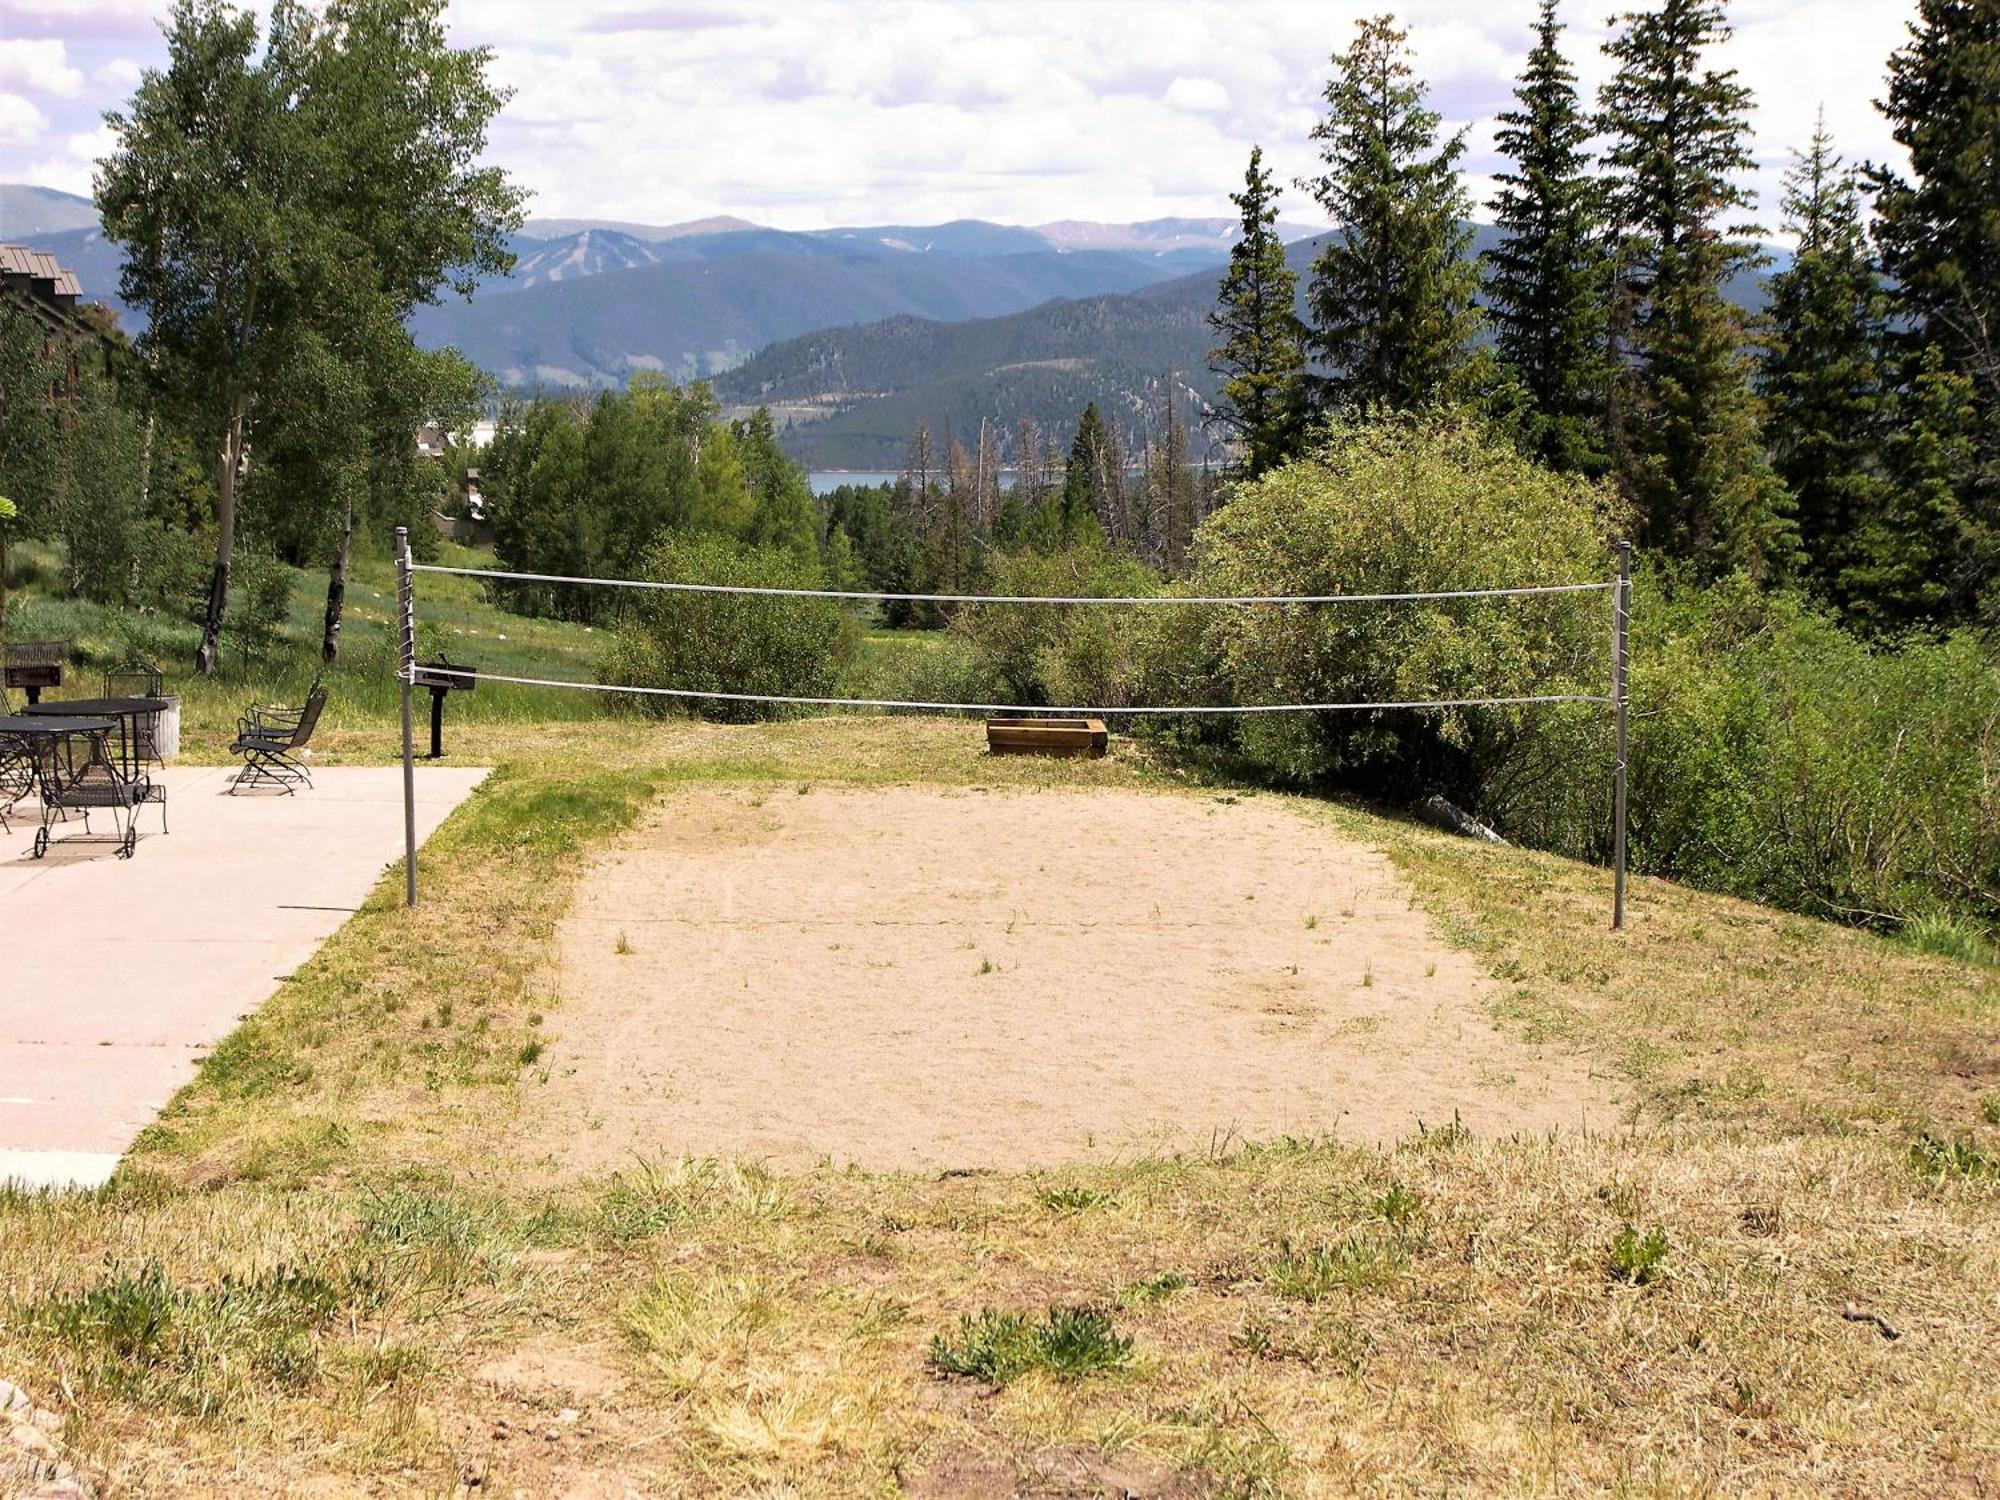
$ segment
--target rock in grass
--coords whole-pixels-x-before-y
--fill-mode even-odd
[[[1506,845],[1507,841],[1491,827],[1438,795],[1432,794],[1417,807],[1418,816],[1425,822],[1449,832],[1498,845]]]

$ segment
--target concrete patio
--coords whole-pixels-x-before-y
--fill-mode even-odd
[[[127,861],[108,843],[55,844],[40,862],[29,857],[39,809],[25,801],[12,811],[12,834],[0,833],[0,1179],[40,1186],[94,1186],[104,1181],[133,1139],[190,1077],[199,1061],[337,929],[402,852],[401,771],[394,767],[320,768],[313,787],[294,796],[228,795],[233,767],[166,770],[168,835],[161,836],[159,808],[141,809],[139,848]],[[487,774],[483,768],[424,768],[417,772],[418,834],[427,837]],[[56,838],[82,832],[74,817]],[[92,827],[108,833],[110,818],[100,813]]]

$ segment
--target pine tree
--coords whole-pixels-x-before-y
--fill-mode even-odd
[[[1945,370],[1969,382],[1972,424],[1964,471],[1954,484],[1964,545],[1950,567],[1949,590],[1956,612],[2000,620],[2000,5],[1993,0],[1919,0],[1908,42],[1890,57],[1888,98],[1879,104],[1910,159],[1910,177],[1882,170],[1874,174],[1877,238],[1889,282],[1898,289],[1899,310],[1912,331],[1910,395],[1924,378],[1920,349],[1936,347]]]
[[[1363,21],[1325,90],[1328,112],[1314,130],[1325,171],[1303,183],[1338,227],[1314,266],[1309,295],[1313,347],[1331,371],[1320,394],[1327,405],[1365,410],[1411,408],[1466,392],[1479,325],[1477,265],[1471,258],[1470,204],[1457,167],[1465,145],[1463,131],[1439,142],[1440,115],[1425,107],[1426,88],[1414,78],[1404,33],[1385,16]]]
[[[1913,377],[1897,402],[1883,453],[1889,477],[1880,489],[1880,505],[1861,522],[1844,554],[1847,560],[1836,583],[1849,617],[1861,626],[1888,634],[1910,625],[1939,621],[1959,612],[1959,571],[1977,543],[1959,494],[1972,462],[1976,421],[1973,383],[1969,377],[1947,368],[1942,348],[1930,344],[1918,353]]]
[[[1592,124],[1579,103],[1573,69],[1562,51],[1556,0],[1542,0],[1535,43],[1516,89],[1517,108],[1500,114],[1495,146],[1516,168],[1496,175],[1501,187],[1491,203],[1503,242],[1488,254],[1487,302],[1498,356],[1526,397],[1522,434],[1528,451],[1556,468],[1595,474],[1603,470],[1607,326],[1605,304],[1610,265],[1604,239],[1602,195],[1586,147]]]
[[[1753,201],[1741,176],[1752,166],[1747,119],[1752,97],[1732,71],[1707,68],[1703,56],[1731,35],[1720,0],[1663,0],[1657,10],[1623,15],[1623,30],[1604,46],[1618,66],[1601,99],[1614,215],[1619,237],[1613,296],[1630,303],[1612,316],[1630,329],[1624,369],[1615,369],[1614,426],[1608,435],[1615,470],[1639,514],[1642,541],[1713,573],[1739,567],[1758,577],[1789,561],[1793,545],[1783,490],[1763,458],[1741,315],[1723,294],[1728,278],[1761,262],[1751,226],[1724,222]]]
[[[1072,443],[1061,489],[1052,497],[1055,506],[1048,525],[1040,530],[1044,546],[1069,547],[1094,538],[1100,534],[1099,516],[1104,496],[1106,463],[1111,447],[1108,431],[1093,401],[1086,405]]]
[[[1296,312],[1296,274],[1287,263],[1284,244],[1276,229],[1279,191],[1262,163],[1261,147],[1252,146],[1243,191],[1230,196],[1241,212],[1241,229],[1221,283],[1217,308],[1208,315],[1209,328],[1223,341],[1207,355],[1211,370],[1223,378],[1221,401],[1213,419],[1236,438],[1244,472],[1253,479],[1295,452],[1302,427],[1306,376],[1305,329]]]
[[[1773,277],[1764,326],[1765,351],[1759,383],[1768,411],[1765,434],[1773,466],[1793,498],[1804,572],[1824,593],[1839,595],[1838,578],[1854,559],[1851,550],[1858,529],[1884,503],[1880,450],[1890,393],[1884,379],[1885,299],[1864,235],[1855,176],[1836,153],[1822,123],[1786,178],[1784,200],[1786,227],[1797,241],[1793,263]]]

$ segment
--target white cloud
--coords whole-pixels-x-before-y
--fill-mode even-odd
[[[1379,0],[751,0],[458,0],[447,14],[455,41],[493,46],[496,74],[518,90],[495,127],[489,156],[535,192],[534,213],[661,222],[726,212],[792,228],[974,216],[1011,222],[1226,214],[1251,143],[1259,143],[1281,184],[1308,172],[1329,57],[1348,46],[1356,19],[1384,8]],[[1915,0],[1732,0],[1736,39],[1719,59],[1755,91],[1756,184],[1772,224],[1787,148],[1804,143],[1820,103],[1849,157],[1888,158],[1894,145],[1871,103]],[[33,171],[87,186],[88,168],[68,143],[131,91],[138,66],[158,63],[164,0],[0,0],[0,34],[71,94],[7,84],[20,97],[0,106],[0,179]],[[1433,102],[1451,126],[1469,125],[1466,171],[1482,202],[1496,167],[1491,130],[1528,48],[1537,0],[1404,0],[1398,6]],[[1603,82],[1607,5],[1564,0],[1571,54],[1587,90]],[[1312,207],[1288,186],[1283,205],[1288,220],[1312,219]],[[33,169],[15,167],[15,143],[29,145]]]
[[[1200,113],[1211,113],[1226,110],[1230,102],[1228,91],[1219,83],[1209,78],[1177,76],[1168,87],[1163,97],[1166,104],[1171,108]]]
[[[68,63],[65,44],[60,38],[43,39],[0,38],[0,85],[38,94],[71,97],[81,93],[84,87],[84,75]]]
[[[0,92],[0,143],[9,145],[32,144],[38,141],[48,126],[47,117],[30,101],[17,95]]]
[[[143,68],[137,61],[123,56],[112,58],[96,67],[91,74],[92,81],[106,91],[119,96],[127,95],[137,87],[143,75]]]

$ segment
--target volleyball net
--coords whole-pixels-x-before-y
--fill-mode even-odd
[[[1333,594],[1193,595],[1002,595],[825,589],[563,575],[416,563],[410,553],[406,529],[397,532],[406,799],[408,810],[408,900],[416,902],[411,691],[417,682],[415,588],[418,574],[446,575],[483,580],[502,587],[528,585],[601,588],[686,595],[741,596],[854,604],[897,604],[970,607],[1215,608],[1327,608],[1603,594],[1610,598],[1607,691],[1443,696],[1418,699],[1207,704],[1060,705],[794,694],[652,684],[615,683],[503,673],[439,663],[423,665],[423,678],[671,699],[817,708],[1031,716],[1171,718],[1235,717],[1343,712],[1429,711],[1578,704],[1605,706],[1614,717],[1613,807],[1614,928],[1623,926],[1625,875],[1627,684],[1631,592],[1629,543],[1618,542],[1616,574],[1608,579],[1496,587]]]

